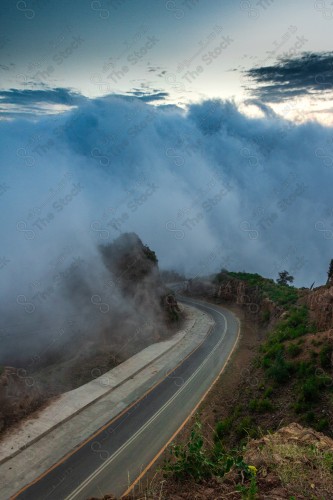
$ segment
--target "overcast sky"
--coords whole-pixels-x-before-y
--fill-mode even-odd
[[[316,99],[312,92],[299,92],[306,74],[291,75],[287,89],[276,88],[274,78],[281,61],[300,56],[304,53],[329,54],[332,48],[333,3],[329,1],[299,0],[260,0],[256,1],[212,0],[61,0],[2,0],[0,8],[2,12],[1,49],[1,85],[3,90],[66,87],[91,97],[114,93],[143,92],[154,93],[161,92],[165,102],[183,104],[205,98],[234,98],[241,101],[255,97],[272,103],[273,108],[285,115],[285,107],[281,103],[288,89],[289,117],[305,120],[315,116],[322,121],[331,123],[330,100],[327,91],[324,99]],[[317,68],[310,72],[310,82],[316,90],[332,90],[332,63],[330,58],[327,68],[331,71],[330,77]],[[261,75],[252,70],[271,67],[269,89],[262,89]]]

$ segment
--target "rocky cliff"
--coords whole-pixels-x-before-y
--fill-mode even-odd
[[[313,290],[304,290],[301,297],[300,302],[307,306],[310,311],[311,317],[316,324],[319,331],[324,331],[333,328],[333,284],[329,284],[324,286],[319,287]]]
[[[280,316],[284,310],[282,306],[270,299],[259,284],[252,284],[242,279],[237,278],[226,272],[221,272],[213,280],[205,280],[197,279],[188,281],[187,289],[187,293],[192,296],[209,298],[215,302],[227,305],[236,305],[241,307],[245,313],[250,314],[253,319],[260,321],[272,321]]]

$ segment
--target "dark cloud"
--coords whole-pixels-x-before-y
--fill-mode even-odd
[[[253,96],[267,102],[279,102],[303,96],[322,95],[333,91],[333,52],[325,53],[304,53],[298,57],[288,58],[280,58],[276,64],[271,66],[265,66],[252,68],[245,72],[246,76],[252,79],[255,86],[245,87],[251,92]]]
[[[14,64],[12,63],[8,64],[10,65],[0,64],[0,69],[4,71],[9,71],[13,69],[14,68]]]
[[[153,91],[153,92],[138,90],[133,90],[133,91],[129,93],[129,94],[134,96],[147,103],[155,101],[159,101],[163,100],[169,96],[169,92],[159,91]]]
[[[41,89],[16,89],[12,88],[12,89],[0,91],[0,104],[10,104],[22,106],[30,106],[34,104],[46,103],[47,104],[61,104],[71,106],[73,106],[86,99],[79,93],[67,88]]]

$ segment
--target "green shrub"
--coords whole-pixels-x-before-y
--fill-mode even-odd
[[[329,422],[327,418],[321,418],[317,424],[314,424],[315,430],[318,430],[316,431],[321,432],[325,430],[329,429],[329,426],[330,428]]]
[[[318,392],[319,388],[316,377],[312,376],[305,380],[305,381],[301,387],[301,389],[300,398],[305,401],[316,401],[320,398]]]
[[[298,363],[296,373],[298,378],[306,378],[310,376],[315,374],[316,367],[312,361],[302,361]]]
[[[313,424],[313,423],[315,420],[315,413],[312,411],[310,411],[306,413],[305,417],[305,421],[309,424]]]
[[[308,411],[309,409],[309,403],[302,401],[297,401],[293,406],[294,410],[296,414],[302,414]]]
[[[158,262],[158,260],[156,256],[156,253],[150,249],[147,245],[144,245],[143,249],[143,253],[145,254],[148,259],[157,264]]]
[[[188,443],[184,445],[171,445],[170,450],[171,458],[166,461],[163,468],[164,472],[171,474],[177,479],[183,480],[190,477],[197,481],[207,479],[213,475],[215,471],[215,465],[210,458],[204,447],[204,441],[201,432],[201,426],[197,421],[191,433],[190,438]]]
[[[333,347],[330,345],[326,345],[322,347],[319,353],[319,357],[321,366],[323,369],[330,369],[331,367],[331,358],[333,350]]]
[[[262,320],[264,323],[268,323],[270,319],[271,315],[270,311],[268,310],[267,310],[262,313]]]
[[[272,403],[269,399],[265,398],[264,398],[259,400],[255,399],[250,401],[249,406],[250,410],[254,412],[263,413],[274,410],[273,409],[273,405]]]
[[[241,404],[237,404],[234,409],[233,412],[233,418],[238,418],[242,412],[243,410],[243,405]]]
[[[331,472],[333,472],[333,454],[330,452],[328,452],[323,454],[323,461],[326,469],[330,471]]]
[[[281,342],[278,342],[274,343],[269,343],[264,347],[265,357],[266,358],[273,360],[277,358],[284,350],[284,346]]]
[[[236,435],[239,439],[246,437],[246,436],[255,437],[257,433],[256,429],[253,426],[253,421],[252,417],[248,416],[242,418],[238,425],[235,427],[235,431]]]
[[[224,436],[229,434],[232,428],[233,422],[233,418],[232,420],[231,416],[220,421],[216,424],[215,429],[214,439],[215,441],[220,440],[222,440]]]
[[[302,352],[302,348],[297,344],[292,343],[292,344],[289,345],[287,349],[288,354],[293,358],[297,356]]]
[[[285,361],[284,357],[280,353],[272,365],[267,371],[267,378],[271,378],[279,384],[282,384],[288,381],[294,369],[293,365],[290,363]]]
[[[171,475],[179,480],[184,480],[191,478],[198,482],[208,479],[213,476],[223,477],[227,473],[234,467],[240,469],[245,477],[252,477],[251,467],[246,465],[242,457],[232,453],[226,453],[222,446],[216,443],[212,451],[206,450],[204,446],[204,440],[201,431],[201,424],[197,421],[191,433],[190,438],[187,444],[173,445],[169,448],[171,457],[164,462],[163,469],[165,475]]]
[[[264,398],[268,398],[272,395],[273,391],[273,388],[272,387],[268,387],[265,391],[263,397]]]
[[[299,387],[300,395],[300,401],[312,402],[316,402],[321,398],[322,390],[323,389],[327,388],[331,381],[330,377],[324,374],[320,375],[309,375]]]

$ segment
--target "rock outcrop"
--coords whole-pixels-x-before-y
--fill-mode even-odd
[[[263,295],[259,286],[250,286],[245,281],[232,277],[226,273],[224,276],[220,274],[220,283],[215,283],[208,280],[188,280],[187,291],[191,296],[201,296],[212,299],[218,303],[235,304],[243,308],[245,312],[251,314],[252,318],[260,319],[266,317],[272,320],[279,317],[283,313],[283,308],[278,306],[271,300]]]
[[[157,258],[155,252],[151,250],[148,246],[143,244],[139,237],[134,233],[124,233],[112,243],[108,245],[99,247],[105,264],[113,276],[108,282],[109,286],[119,287],[125,298],[127,297],[133,301],[137,308],[144,312],[149,312],[149,315],[157,317],[162,314],[167,316],[164,319],[169,320],[177,319],[179,310],[175,297],[171,295],[162,280],[159,271]]]
[[[329,330],[329,329],[333,328],[333,284],[323,286],[311,291],[309,290],[304,290],[303,295],[300,302],[304,304],[309,308],[310,312],[310,317],[315,323],[319,331]]]
[[[156,255],[148,246],[143,244],[139,237],[133,233],[125,233],[110,244],[98,248],[103,260],[97,264],[92,260],[86,262],[84,267],[65,274],[59,290],[72,306],[75,321],[71,321],[70,327],[62,328],[53,340],[46,329],[42,345],[34,338],[35,344],[21,353],[19,358],[5,356],[2,361],[0,380],[0,431],[34,410],[45,400],[55,395],[77,387],[104,373],[142,349],[153,343],[168,337],[178,326],[177,320],[181,318],[181,313],[176,300],[161,280]],[[64,311],[59,311],[60,317]]]
[[[305,428],[296,423],[292,423],[272,434],[268,434],[259,439],[249,441],[243,458],[247,464],[254,466],[257,470],[257,483],[261,494],[259,498],[266,499],[282,500],[292,496],[296,498],[333,498],[333,472],[332,468],[333,446],[333,440],[327,436],[310,428]]]

